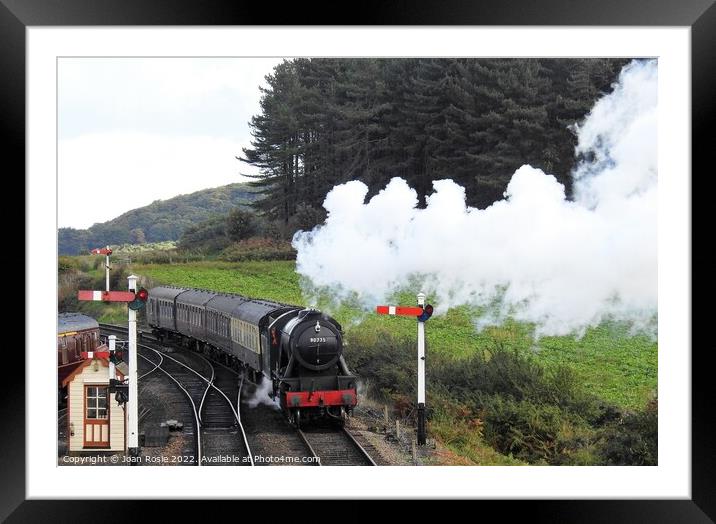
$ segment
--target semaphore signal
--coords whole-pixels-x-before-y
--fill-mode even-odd
[[[106,279],[106,291],[109,292],[110,288],[110,279],[109,275],[110,269],[110,258],[109,258],[112,253],[112,249],[108,246],[104,248],[96,248],[91,250],[90,253],[94,255],[105,255],[106,259],[105,261]]]
[[[419,307],[401,306],[377,306],[375,311],[379,314],[383,314],[403,316],[419,316],[423,313],[423,309]]]
[[[137,346],[136,322],[137,311],[145,306],[148,296],[147,290],[143,288],[137,288],[137,276],[131,274],[128,278],[128,285],[129,291],[109,291],[109,255],[112,250],[108,248],[93,250],[92,254],[105,254],[107,258],[107,291],[82,290],[78,291],[78,300],[85,301],[121,302],[128,304],[129,371],[128,382],[117,386],[118,395],[116,399],[124,403],[127,416],[128,437],[127,435],[128,450],[131,456],[138,456],[140,451],[138,440],[138,429]],[[84,358],[90,358],[102,356],[111,360],[110,373],[110,383],[117,382],[114,377],[116,358],[114,351],[114,339],[110,338],[110,352],[88,352],[83,354]]]
[[[121,291],[105,291],[83,290],[78,290],[78,300],[83,301],[93,301],[116,302],[124,302],[128,303],[134,301],[136,296],[134,292],[128,291],[129,292]]]
[[[426,441],[425,398],[425,339],[424,324],[433,314],[433,306],[429,304],[425,305],[425,293],[418,293],[417,300],[418,307],[404,306],[389,306],[381,305],[376,307],[376,312],[379,314],[414,317],[417,317],[418,368],[417,409],[418,422],[417,441],[417,445],[424,445]]]

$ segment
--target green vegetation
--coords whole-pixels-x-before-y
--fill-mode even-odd
[[[574,368],[564,365],[546,365],[538,356],[523,353],[517,345],[509,345],[500,340],[494,340],[468,356],[456,358],[445,353],[429,354],[428,381],[429,430],[452,452],[477,464],[492,465],[515,463],[562,465],[627,464],[656,464],[657,451],[656,428],[657,416],[656,400],[652,399],[645,408],[635,412],[606,401],[597,393],[583,384]],[[367,386],[373,395],[401,406],[412,406],[415,393],[415,339],[401,339],[387,329],[377,332],[358,329],[348,331],[347,359],[354,370],[367,380]],[[490,447],[498,455],[486,453],[486,446]]]
[[[430,355],[441,355],[455,359],[468,358],[476,352],[489,347],[508,348],[528,357],[533,356],[542,365],[550,369],[569,366],[584,385],[605,400],[627,409],[637,409],[645,405],[657,387],[657,343],[645,336],[631,336],[625,326],[607,324],[588,329],[582,338],[568,337],[546,337],[535,340],[531,326],[512,322],[496,327],[489,327],[477,334],[473,323],[474,311],[467,307],[449,309],[446,314],[433,316],[426,331],[427,344]],[[155,283],[204,288],[236,293],[294,304],[306,304],[293,261],[257,261],[234,263],[223,261],[212,261],[185,264],[133,266],[136,272],[149,278]],[[396,340],[415,340],[415,324],[398,317],[379,316],[349,304],[333,305],[327,298],[319,296],[317,306],[331,313],[347,330],[349,343],[358,333],[375,334],[390,333]],[[396,299],[396,303],[411,303],[410,293],[404,293]],[[377,335],[369,343],[379,346],[383,343]]]
[[[656,464],[657,382],[657,343],[645,336],[632,336],[626,326],[609,322],[588,330],[583,337],[545,337],[535,340],[533,327],[512,321],[476,332],[472,319],[480,312],[463,306],[432,317],[426,328],[429,364],[430,433],[444,444],[450,456],[440,458],[444,463],[497,465],[520,464]],[[317,293],[317,306],[332,314],[344,327],[348,365],[360,375],[373,396],[400,406],[412,406],[415,384],[415,323],[403,318],[382,316],[363,310],[355,303],[332,304],[329,295]],[[144,286],[164,284],[211,289],[301,305],[307,304],[293,260],[231,262],[215,260],[190,263],[132,264],[131,271],[142,276]],[[105,280],[98,257],[59,257],[60,289],[101,288]],[[118,323],[127,319],[124,308],[96,303],[77,303],[68,292],[61,293],[60,310],[81,310],[103,321]],[[112,274],[113,287],[121,288],[130,268],[120,267]],[[411,303],[412,293],[404,292],[394,297],[396,303]]]
[[[157,251],[164,251],[175,250],[177,247],[177,242],[169,240],[168,241],[144,243],[138,244],[124,244],[117,246],[112,246],[113,254],[116,255],[130,254],[143,253]]]
[[[140,274],[140,285],[167,284],[224,291],[300,305],[315,305],[333,316],[344,326],[347,362],[361,376],[372,395],[390,403],[406,418],[401,406],[412,406],[415,383],[415,321],[377,315],[361,306],[359,296],[336,303],[334,292],[313,289],[296,274],[291,238],[298,229],[308,230],[324,221],[323,198],[337,184],[360,179],[374,196],[393,176],[403,177],[417,192],[421,206],[435,179],[450,178],[465,188],[467,205],[484,208],[501,198],[513,171],[525,162],[556,176],[570,194],[575,141],[574,128],[601,94],[608,91],[626,59],[417,59],[292,59],[275,67],[262,94],[260,113],[251,120],[253,141],[242,160],[261,169],[251,184],[234,184],[156,202],[85,230],[59,229],[59,254],[75,254],[108,244],[116,246],[111,277],[112,289],[125,289],[128,272]],[[481,464],[655,464],[657,459],[657,342],[615,322],[589,328],[581,337],[535,337],[535,326],[511,321],[476,332],[474,320],[485,312],[464,305],[433,316],[427,327],[430,430],[449,452],[448,463]],[[105,322],[125,322],[125,306],[76,301],[76,289],[104,289],[103,257],[59,257],[59,311],[83,311]],[[413,304],[416,297],[405,290],[390,298],[390,304]]]
[[[247,206],[259,197],[257,191],[246,184],[237,183],[216,188],[208,189],[185,195],[180,195],[167,200],[156,201],[147,206],[129,211],[110,221],[93,225],[90,229],[80,230],[69,228],[60,228],[58,232],[58,251],[60,255],[77,255],[99,246],[122,244],[139,244],[178,240],[184,230],[213,216],[224,215],[237,206]]]
[[[221,259],[234,262],[256,260],[262,261],[279,260],[295,260],[296,252],[289,242],[285,241],[254,237],[234,243],[223,250],[220,256]]]
[[[302,304],[303,300],[298,284],[298,277],[295,271],[295,263],[291,261],[280,261],[270,262],[254,261],[238,263],[231,263],[223,261],[210,261],[184,264],[162,265],[137,265],[132,268],[139,274],[147,277],[156,284],[168,284],[237,293],[252,297],[259,297],[294,304]]]
[[[449,178],[466,188],[467,205],[483,208],[502,198],[506,186],[514,170],[526,163],[552,174],[570,191],[576,137],[571,126],[583,119],[600,95],[609,91],[626,59],[554,59],[438,58],[390,59],[303,58],[283,61],[267,77],[268,87],[263,90],[260,114],[254,116],[250,123],[253,139],[242,160],[262,169],[255,183],[267,197],[256,201],[254,207],[273,219],[307,221],[312,226],[321,222],[320,204],[333,185],[359,179],[369,187],[369,197],[377,193],[393,176],[403,177],[417,192],[419,199],[432,192],[432,180]]]

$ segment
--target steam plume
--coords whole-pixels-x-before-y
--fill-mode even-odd
[[[358,180],[334,187],[323,203],[328,215],[325,224],[295,235],[292,243],[297,250],[297,271],[317,288],[328,288],[335,297],[355,297],[368,309],[383,302],[397,290],[415,282],[429,292],[438,314],[460,304],[480,306],[484,312],[478,320],[478,326],[501,322],[507,316],[537,324],[537,335],[578,333],[609,318],[625,319],[639,327],[652,326],[657,306],[657,68],[656,61],[633,62],[623,69],[613,92],[600,99],[577,130],[579,140],[575,152],[581,159],[574,172],[574,200],[566,199],[564,188],[554,177],[528,165],[520,167],[509,182],[504,199],[482,210],[465,205],[465,189],[450,180],[435,180],[425,209],[418,209],[417,193],[398,177],[366,203],[367,186]]]

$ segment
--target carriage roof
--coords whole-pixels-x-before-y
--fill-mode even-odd
[[[242,304],[248,300],[247,298],[239,295],[227,294],[216,294],[206,305],[207,309],[215,310],[226,314],[230,316],[233,316],[234,311]]]
[[[234,312],[234,316],[240,319],[257,325],[261,319],[272,312],[284,308],[289,308],[294,307],[284,304],[270,301],[258,300],[248,300],[238,306]]]
[[[149,297],[152,298],[167,299],[173,301],[176,297],[178,295],[188,290],[185,288],[170,286],[159,286],[153,288],[149,290]]]
[[[99,329],[99,323],[94,318],[78,313],[62,313],[58,315],[58,334],[91,329]]]
[[[178,305],[180,303],[195,306],[205,306],[208,301],[217,296],[218,293],[204,290],[189,289],[177,295],[176,301]]]

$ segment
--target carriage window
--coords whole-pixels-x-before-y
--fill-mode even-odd
[[[108,389],[107,387],[93,386],[87,386],[85,391],[86,403],[86,419],[107,419],[107,401]]]

